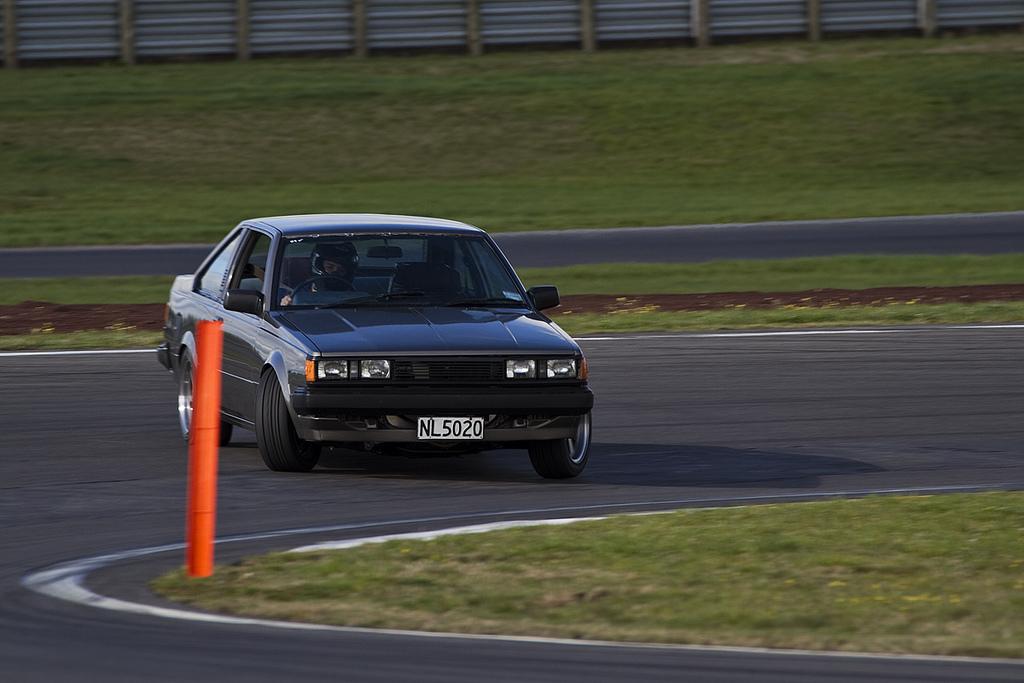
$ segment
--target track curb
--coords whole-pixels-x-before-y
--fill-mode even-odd
[[[241,617],[128,601],[95,593],[84,584],[89,574],[120,562],[182,550],[183,542],[129,550],[65,562],[35,571],[22,578],[21,585],[32,592],[81,605],[131,614],[229,626],[259,627],[299,631],[346,633],[382,636],[540,644],[583,647],[793,656],[805,657],[1015,665],[1024,667],[1024,660],[959,656],[788,649],[736,646],[645,643],[491,634],[423,631],[342,626]],[[617,515],[646,515],[723,507],[743,507],[757,504],[807,502],[834,499],[855,499],[875,495],[924,495],[1020,490],[1024,484],[1006,483],[989,485],[884,489],[683,500],[622,503],[509,511],[292,529],[227,537],[217,540],[218,544],[234,543],[340,531],[480,518],[588,510],[658,506],[657,510],[621,512]],[[560,525],[605,519],[612,514],[594,516],[521,519],[441,528],[422,532],[370,535],[339,541],[299,546],[287,552],[351,548],[361,545],[407,539],[426,540],[443,536],[531,526]]]

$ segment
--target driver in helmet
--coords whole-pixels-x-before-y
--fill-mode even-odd
[[[314,276],[296,288],[308,286],[310,292],[331,291],[347,291],[353,289],[352,283],[359,261],[358,253],[352,242],[323,242],[316,245],[311,254],[311,270]],[[286,306],[292,303],[293,297],[290,293],[282,298],[281,304]]]
[[[319,276],[318,286],[316,290],[352,290],[352,283],[359,260],[358,254],[352,242],[342,242],[340,243],[319,243],[311,254],[311,269],[315,276]]]

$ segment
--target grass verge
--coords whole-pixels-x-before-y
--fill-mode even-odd
[[[1019,34],[944,39],[898,39],[762,43],[695,49],[490,54],[478,59],[440,55],[412,58],[258,60],[251,62],[31,69],[0,72],[0,246],[101,243],[213,242],[242,217],[341,210],[435,215],[463,219],[493,230],[691,223],[1020,209],[1024,175],[1024,52]]]
[[[827,287],[858,288],[897,286],[929,286],[1018,283],[1024,268],[1024,253],[988,256],[851,256],[763,261],[733,261],[696,264],[613,264],[520,270],[526,283],[556,283],[565,294],[591,294],[686,293],[727,291],[795,291]],[[576,314],[555,309],[553,317],[569,334],[622,333],[766,328],[989,323],[1024,322],[1024,302],[1002,302],[934,305],[897,303],[881,306],[850,306],[827,308],[790,306],[773,309],[735,308],[705,311],[667,312],[640,309],[604,314]],[[0,279],[0,306],[34,299],[62,304],[89,303],[158,303],[166,300],[171,277],[110,277],[106,278]],[[0,350],[44,348],[119,348],[157,344],[158,333],[112,330],[69,334],[39,334],[0,337]]]
[[[219,568],[211,579],[189,580],[180,570],[155,580],[153,587],[168,598],[210,610],[281,619],[359,626],[641,641],[1010,657],[1024,657],[1024,493],[999,493],[910,498],[904,497],[689,511],[653,516],[621,517],[563,527],[537,527],[423,541],[397,541],[344,551],[266,555]]]
[[[0,335],[0,351],[49,350],[125,349],[130,348],[155,348],[163,339],[162,332],[155,332],[132,330],[97,330],[65,333],[38,333],[26,335]]]
[[[769,292],[796,291],[823,288],[859,289],[904,286],[944,286],[1015,283],[1024,281],[1024,254],[1013,253],[997,255],[867,255],[768,260],[727,260],[693,264],[679,263],[622,263],[517,269],[523,280],[530,284],[556,284],[562,294],[636,294],[756,291]]]
[[[162,303],[167,302],[173,276],[117,276],[111,277],[29,278],[0,278],[0,305],[10,305],[28,301],[39,301],[60,304],[127,304]]]
[[[828,287],[854,289],[895,286],[940,286],[1017,283],[1024,279],[1024,254],[996,255],[909,255],[845,256],[773,260],[742,260],[699,263],[619,263],[547,268],[525,268],[517,270],[526,284],[556,284],[563,294],[637,294],[742,291],[796,291]],[[119,277],[33,278],[0,278],[0,306],[30,300],[65,304],[88,303],[162,303],[166,301],[173,276],[123,276]]]
[[[774,309],[751,309],[739,308],[705,311],[665,312],[637,310],[600,314],[557,314],[552,317],[568,334],[617,333],[667,331],[695,331],[767,328],[834,327],[943,324],[1011,323],[1024,321],[1024,302],[994,302],[988,303],[931,305],[896,303],[883,306],[858,306],[827,308],[785,307]]]

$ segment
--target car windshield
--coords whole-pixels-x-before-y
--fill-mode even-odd
[[[521,287],[486,239],[472,235],[426,234],[357,234],[353,235],[323,235],[287,239],[284,244],[278,271],[277,305],[283,307],[401,306],[527,306]]]

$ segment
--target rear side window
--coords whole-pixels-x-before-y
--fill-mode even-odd
[[[201,275],[196,290],[207,296],[219,300],[222,296],[228,271],[244,231],[239,231],[224,247]]]

